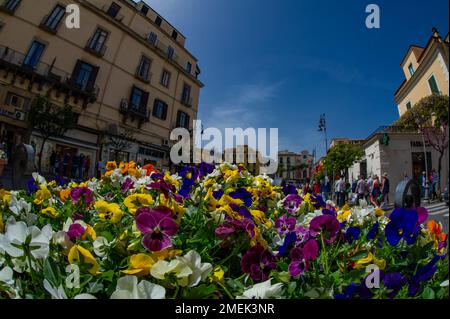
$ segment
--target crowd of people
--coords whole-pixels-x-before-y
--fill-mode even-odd
[[[325,201],[331,199],[340,207],[344,206],[347,203],[354,204],[358,204],[360,200],[364,200],[376,207],[386,207],[389,202],[390,182],[388,178],[388,174],[384,173],[380,179],[377,175],[370,175],[367,179],[362,175],[356,180],[350,183],[345,179],[345,176],[340,176],[332,186],[331,183],[327,177],[320,181],[312,181],[307,180],[299,185],[304,193],[310,193],[314,195],[321,195]],[[332,194],[332,188],[334,187],[333,192]]]
[[[58,152],[54,150],[50,156],[50,167],[52,174],[58,175],[67,178],[79,179],[81,180],[90,178],[89,174],[91,166],[91,159],[89,155],[85,155],[78,152],[74,154],[67,152]]]
[[[433,200],[438,198],[439,196],[437,193],[439,180],[439,176],[436,170],[432,169],[427,178],[426,174],[426,173],[427,172],[423,171],[419,181],[419,183],[421,187],[421,194],[422,198],[425,197],[426,190],[427,186],[427,180],[428,178],[428,197]]]

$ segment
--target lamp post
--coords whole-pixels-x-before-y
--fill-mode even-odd
[[[321,115],[319,123],[319,132],[324,132],[325,139],[325,143],[326,155],[328,152],[328,144],[327,135],[326,122],[326,118],[325,113]]]
[[[423,150],[425,169],[425,191],[424,198],[423,198],[425,203],[429,203],[429,187],[430,189],[429,180],[428,161],[426,149],[425,138],[422,129],[421,121],[417,117],[416,122],[418,125],[420,133],[422,140]]]

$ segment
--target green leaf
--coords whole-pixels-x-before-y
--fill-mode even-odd
[[[201,285],[188,291],[186,297],[188,299],[203,299],[209,296],[214,293],[217,289],[216,289],[215,285],[207,285],[203,284]]]
[[[423,292],[422,294],[422,298],[425,299],[435,299],[435,294],[434,290],[430,287],[426,287]]]
[[[58,276],[58,271],[54,269],[53,270],[53,266],[49,258],[47,258],[46,260],[45,258],[43,269],[44,276],[54,287],[58,287],[60,283],[58,279],[59,278],[61,278],[61,276]]]

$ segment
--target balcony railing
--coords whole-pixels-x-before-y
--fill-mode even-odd
[[[31,75],[35,78],[40,78],[40,79],[54,84],[63,89],[94,100],[97,98],[99,91],[99,87],[95,85],[91,87],[83,89],[73,83],[72,83],[70,74],[54,66],[54,63],[50,64],[47,64],[43,62],[39,62],[34,65],[30,65],[24,64],[24,62],[26,55],[4,46],[0,46],[0,67],[3,68],[16,70],[24,74]]]
[[[130,99],[122,99],[120,105],[120,112],[126,116],[130,116],[133,118],[137,118],[141,123],[144,122],[148,121],[150,115],[147,107],[138,106],[134,106],[129,100]]]

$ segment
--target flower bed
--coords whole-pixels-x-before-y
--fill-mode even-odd
[[[302,193],[293,187],[275,187],[269,178],[262,176],[254,177],[243,168],[227,164],[214,167],[207,164],[181,169],[178,174],[160,173],[150,165],[140,168],[132,163],[108,163],[106,173],[101,180],[91,180],[84,183],[63,185],[64,181],[58,179],[48,182],[35,173],[27,191],[0,191],[0,298],[291,298],[448,298],[448,266],[447,235],[442,232],[441,225],[433,221],[426,223],[427,211],[422,208],[416,210],[396,209],[388,218],[382,210],[369,207],[339,208],[317,196]]]

